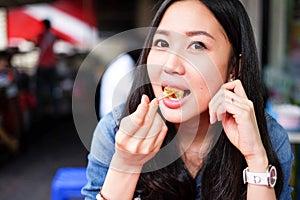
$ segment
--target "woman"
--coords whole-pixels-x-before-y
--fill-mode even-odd
[[[137,70],[131,93],[124,108],[120,107],[116,108],[100,122],[94,134],[87,171],[88,183],[82,190],[87,199],[110,199],[214,199],[291,199],[289,183],[289,179],[293,157],[287,135],[281,127],[265,113],[262,95],[257,55],[254,38],[249,19],[241,3],[237,0],[168,0],[163,2],[152,22],[152,27],[157,27],[157,31],[150,31],[145,46],[141,55],[139,63],[140,68],[146,65],[146,70]],[[213,131],[213,139],[208,139],[211,127],[220,122],[223,128],[220,136],[215,137],[219,131]],[[162,153],[162,148],[171,147]],[[164,163],[165,159],[174,160]],[[269,181],[264,175],[270,175]]]

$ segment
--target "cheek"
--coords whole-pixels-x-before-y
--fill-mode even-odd
[[[154,50],[150,50],[150,51],[147,58],[147,67],[149,75],[153,77],[153,74],[157,76],[157,75],[161,73],[166,60],[165,53],[156,51]]]
[[[202,80],[195,84],[194,88],[196,92],[195,91],[198,106],[201,112],[207,109],[208,107],[209,102],[213,96],[214,95],[210,90],[209,86],[207,85],[203,79],[200,79]]]
[[[219,89],[223,83],[223,80],[221,74],[218,69],[218,68],[213,65],[206,65],[206,67],[203,67],[189,74],[193,75],[187,80],[192,80],[194,81],[190,82],[195,93],[197,101],[198,102],[202,105],[207,105],[210,100],[216,93]]]
[[[227,49],[223,50],[224,53],[223,56],[217,56],[213,57],[215,58],[214,62],[215,62],[221,77],[222,77],[223,83],[227,82],[228,81],[227,78],[227,73],[229,66],[228,66],[230,62],[229,60],[230,60],[231,51]]]
[[[166,55],[165,52],[161,52],[156,50],[150,50],[150,51],[147,58],[147,64],[154,65],[162,65],[165,59],[166,59],[165,56]]]
[[[219,65],[218,66],[220,74],[221,78],[222,76],[223,83],[227,82],[228,80],[227,81],[228,76],[227,78],[228,63],[226,62],[227,63],[222,63]]]
[[[160,73],[161,69],[160,65],[157,61],[157,56],[151,51],[150,50],[147,60],[147,69],[149,77],[151,82],[156,81],[154,80],[158,78],[158,74]]]
[[[150,52],[147,59],[147,69],[149,78],[153,89],[155,94],[157,95],[157,93],[161,91],[161,87],[159,83],[160,77],[162,72],[163,66],[159,61],[161,61],[161,59],[159,59],[159,55],[156,55],[158,54],[151,51]]]
[[[194,85],[203,87],[202,94],[203,95],[207,95],[207,94],[212,97],[219,89],[220,87],[224,82],[224,75],[226,71],[226,70],[222,69],[225,68],[223,64],[227,61],[219,55],[214,53],[207,54],[205,53],[198,55],[194,56],[190,56],[189,59],[191,62],[193,67],[190,68],[189,73],[191,76],[189,80],[196,80]],[[200,89],[198,88],[194,88],[198,90]],[[203,92],[206,91],[206,93]]]

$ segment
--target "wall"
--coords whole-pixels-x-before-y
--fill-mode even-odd
[[[269,35],[269,48],[268,46],[269,51],[268,55],[269,59],[269,65],[276,68],[283,68],[285,59],[286,39],[287,35],[286,34],[286,19],[287,15],[286,11],[287,1],[285,0],[271,0],[270,3],[270,21],[269,30],[270,28]]]
[[[6,26],[6,9],[2,8],[0,8],[0,50],[1,50],[5,49],[7,45],[7,41]]]
[[[253,29],[256,41],[256,47],[257,45],[259,55],[261,55],[262,34],[262,1],[260,0],[241,0],[241,1],[245,7],[248,13]]]

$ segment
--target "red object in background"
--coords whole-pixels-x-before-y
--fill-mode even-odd
[[[14,46],[20,39],[35,40],[37,36],[42,30],[42,25],[41,21],[44,19],[50,19],[52,26],[52,31],[57,34],[58,37],[71,43],[77,45],[83,45],[97,38],[96,14],[95,9],[94,0],[58,0],[53,3],[45,4],[37,4],[31,5],[10,9],[8,10],[7,23],[7,28],[8,42],[9,46]]]
[[[25,8],[18,8],[20,9],[15,9],[9,10],[8,14],[7,29],[8,37],[9,39],[16,38],[22,38],[30,40],[34,39],[37,35],[39,33],[42,31],[42,23],[39,21],[28,15],[24,12]],[[29,26],[25,29],[24,25],[29,23]]]

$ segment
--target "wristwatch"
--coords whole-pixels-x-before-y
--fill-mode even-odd
[[[277,172],[275,166],[269,165],[267,171],[263,173],[259,173],[249,172],[248,166],[247,168],[243,170],[243,178],[244,184],[248,183],[256,185],[263,185],[268,186],[273,188],[275,186],[277,178]]]

